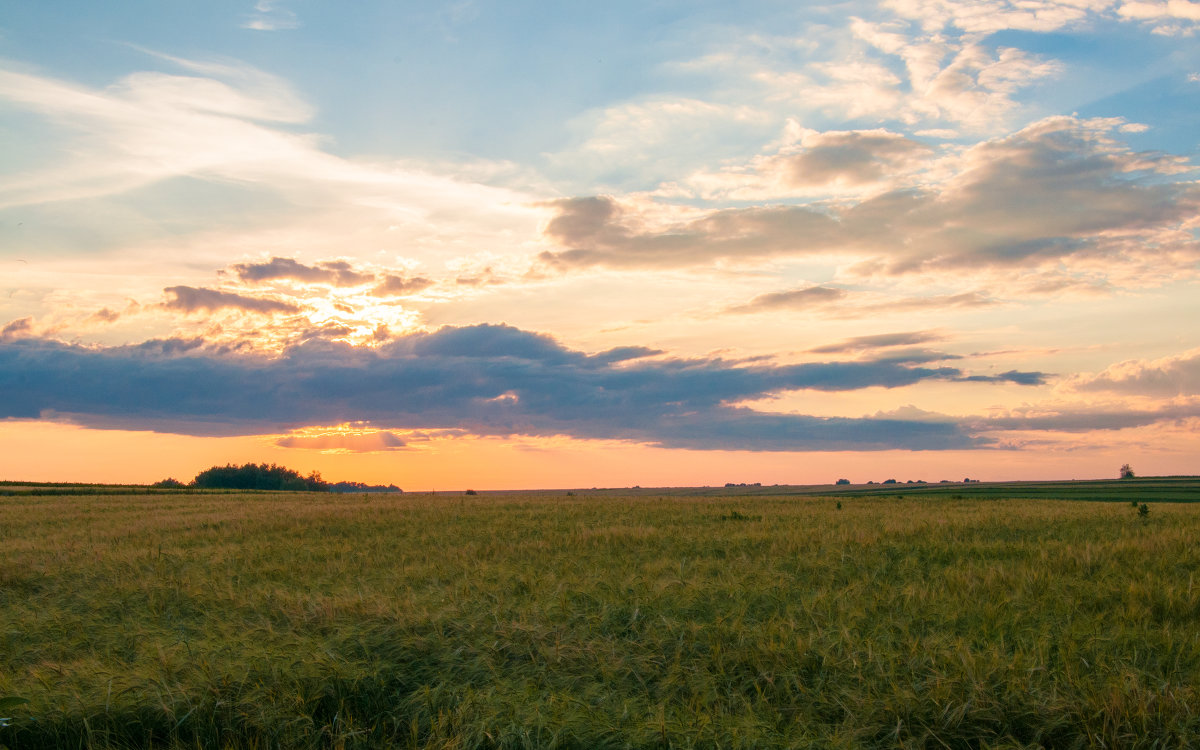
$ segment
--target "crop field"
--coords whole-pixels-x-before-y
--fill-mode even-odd
[[[1200,735],[1200,504],[1160,501],[1200,499],[1200,483],[1177,479],[1168,495],[1141,480],[1112,485],[1107,495],[1015,496],[966,486],[889,489],[879,493],[711,495],[589,493],[389,495],[21,492],[0,496],[0,706],[0,744],[9,748],[708,747],[1119,748],[1196,746]]]

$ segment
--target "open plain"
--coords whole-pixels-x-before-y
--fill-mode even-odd
[[[7,712],[0,743],[11,748],[251,747],[1183,747],[1200,738],[1200,504],[1200,481],[1181,479],[1059,485],[1058,497],[991,485],[826,488],[825,493],[764,487],[745,492],[598,491],[365,496],[316,493],[50,493],[52,487],[19,487],[0,497],[0,695],[28,699]]]

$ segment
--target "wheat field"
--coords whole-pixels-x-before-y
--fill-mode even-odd
[[[910,494],[882,496],[772,496],[756,496],[480,495],[471,496],[159,493],[0,497],[0,695],[28,701],[6,711],[0,744],[12,748],[703,747],[1121,748],[1200,745],[1200,505],[1153,502],[1141,516],[1135,503]]]

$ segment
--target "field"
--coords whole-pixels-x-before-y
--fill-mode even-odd
[[[0,694],[29,700],[6,711],[0,744],[10,748],[273,747],[1186,747],[1200,744],[1200,504],[1163,501],[1200,500],[1200,481],[1177,479],[1167,492],[1150,480],[1060,486],[1057,494],[983,485],[854,487],[832,494],[764,487],[734,495],[731,491],[422,495],[95,493],[14,484],[0,499]]]

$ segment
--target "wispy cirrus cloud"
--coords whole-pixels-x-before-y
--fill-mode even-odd
[[[1200,417],[1200,403],[1189,402],[1150,408],[1131,408],[1122,404],[1103,404],[1091,406],[1065,405],[1014,409],[1005,414],[965,419],[962,423],[974,433],[980,434],[1007,431],[1026,431],[1084,433],[1095,431],[1125,430],[1154,424],[1175,422]]]
[[[830,309],[835,303],[842,302],[853,296],[851,292],[840,288],[816,285],[802,288],[765,293],[754,298],[747,303],[729,308],[727,312],[738,313],[746,313],[767,312],[786,309],[800,311]]]
[[[1000,304],[1000,300],[979,291],[972,291],[949,294],[910,295],[899,293],[890,294],[860,291],[820,285],[760,294],[746,303],[727,308],[726,312],[738,314],[754,314],[784,311],[802,312],[834,318],[856,318],[894,313],[927,311],[938,312],[958,309],[985,308]]]
[[[812,348],[809,352],[824,354],[835,354],[866,351],[903,346],[912,346],[945,340],[945,335],[935,331],[913,331],[859,336],[835,343]]]
[[[294,12],[286,8],[277,0],[259,0],[255,3],[253,11],[243,24],[242,28],[260,31],[272,31],[296,29],[300,26],[299,20]]]
[[[258,247],[313,246],[320,255],[338,255],[350,230],[379,243],[442,247],[449,236],[494,238],[507,232],[522,238],[532,231],[542,213],[524,193],[428,170],[399,161],[376,162],[343,158],[324,149],[325,137],[301,130],[314,114],[313,108],[282,78],[237,61],[196,61],[147,51],[148,58],[167,71],[149,70],[130,74],[104,87],[93,87],[30,73],[0,69],[0,100],[56,125],[55,149],[22,171],[0,170],[0,210],[88,200],[105,207],[115,202],[134,228],[160,220],[195,222],[200,233],[213,217],[167,199],[149,199],[138,191],[155,184],[179,188],[183,178],[237,193],[268,209],[241,217],[246,236],[224,229],[218,241]],[[86,218],[101,209],[71,216],[86,229],[122,236],[121,224],[109,220],[93,230]],[[283,225],[257,226],[286,216]]]

